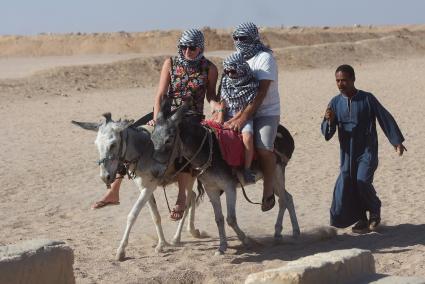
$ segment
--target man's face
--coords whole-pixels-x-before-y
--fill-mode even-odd
[[[354,83],[355,79],[351,77],[348,73],[339,71],[335,74],[336,82],[337,86],[341,93],[346,94],[347,94],[353,91],[354,89]]]

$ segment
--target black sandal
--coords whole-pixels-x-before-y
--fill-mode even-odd
[[[264,198],[262,199],[261,210],[264,212],[271,210],[274,207],[275,203],[275,197],[274,192],[273,194],[265,199]]]

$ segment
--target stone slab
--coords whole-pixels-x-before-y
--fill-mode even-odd
[[[16,244],[4,246],[0,246],[0,284],[6,283],[9,284],[21,283],[44,284],[55,283],[74,284],[75,280],[73,272],[73,267],[74,257],[72,249],[63,242],[59,241],[43,240],[32,240],[26,241]]]
[[[373,256],[369,250],[353,249],[337,250],[329,252],[316,254],[298,259],[290,262],[286,265],[280,268],[267,270],[249,275],[245,282],[246,284],[261,283],[273,284],[278,283],[303,284],[338,283],[348,283],[375,273],[375,266]]]

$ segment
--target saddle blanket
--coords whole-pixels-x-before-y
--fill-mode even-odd
[[[211,128],[214,132],[219,143],[219,144],[223,159],[232,167],[239,167],[244,165],[245,151],[242,139],[242,135],[238,132],[228,129],[223,128],[223,125],[220,124],[211,120],[205,120],[201,123]]]

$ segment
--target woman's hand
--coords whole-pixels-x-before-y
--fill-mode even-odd
[[[216,109],[212,111],[212,120],[220,124],[223,124],[224,120],[224,109],[222,108],[218,109]]]
[[[155,120],[153,119],[149,121],[148,120],[147,125],[154,127],[155,125]]]
[[[211,116],[212,116],[212,120],[220,124],[223,124],[224,120],[225,110],[225,106],[223,102],[210,101],[210,107],[212,111]]]

